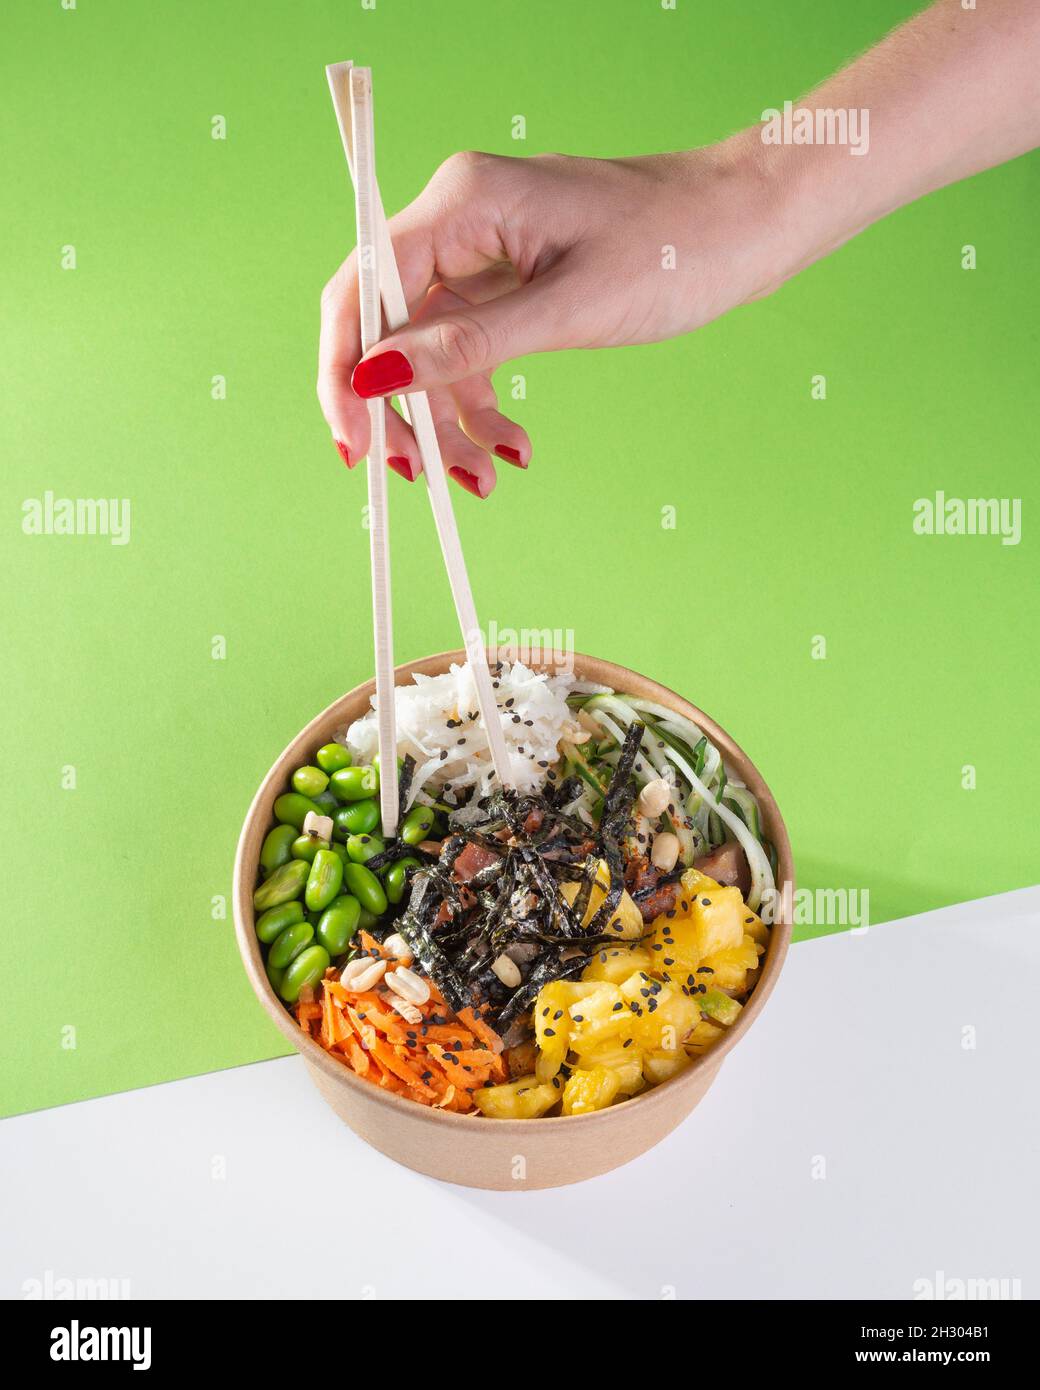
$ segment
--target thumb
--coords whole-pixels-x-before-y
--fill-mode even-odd
[[[563,334],[569,321],[557,274],[550,272],[496,299],[422,320],[384,338],[355,366],[350,383],[356,396],[370,398],[449,385],[492,370],[505,361],[526,354],[564,346]]]

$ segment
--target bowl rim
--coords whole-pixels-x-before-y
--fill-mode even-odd
[[[648,1115],[651,1108],[676,1104],[681,1088],[691,1089],[715,1070],[753,1024],[775,986],[791,940],[791,914],[795,885],[793,857],[787,829],[772,793],[748,755],[712,717],[665,685],[609,660],[575,652],[567,657],[578,679],[593,679],[625,694],[625,677],[634,677],[656,702],[670,706],[698,725],[758,799],[763,821],[777,853],[777,884],[791,890],[782,892],[760,976],[739,1018],[722,1039],[673,1078],[641,1092],[620,1105],[582,1115],[543,1117],[537,1121],[539,1134],[557,1126],[605,1124],[638,1104]],[[359,1098],[420,1122],[468,1130],[485,1118],[475,1113],[461,1114],[427,1107],[365,1081],[344,1064],[336,1061],[297,1024],[269,983],[255,931],[252,900],[258,860],[247,850],[255,822],[263,814],[265,835],[274,798],[284,787],[285,767],[328,731],[331,713],[348,702],[369,701],[376,686],[373,678],[338,697],[311,719],[280,753],[263,779],[247,811],[239,837],[234,864],[233,913],[237,945],[249,981],[273,1023],[307,1062],[337,1084],[355,1090]],[[456,649],[405,662],[394,668],[395,685],[408,684],[415,673],[437,674],[466,661],[465,650]],[[496,1135],[530,1130],[530,1119],[496,1119],[492,1122]],[[557,663],[533,659],[524,662],[533,669],[551,671]],[[594,667],[598,675],[588,675],[578,668]],[[492,649],[488,660],[498,659]]]

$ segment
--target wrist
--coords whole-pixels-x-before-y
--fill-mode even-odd
[[[765,252],[760,261],[760,278],[748,298],[764,296],[816,260],[829,253],[891,209],[878,199],[868,158],[853,155],[847,145],[771,143],[763,139],[764,123],[745,129],[722,144],[728,161],[748,188],[747,195],[761,229]]]

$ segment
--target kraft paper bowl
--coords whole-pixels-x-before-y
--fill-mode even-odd
[[[316,750],[368,709],[375,684],[371,681],[342,696],[311,721],[277,758],[250,805],[239,840],[234,872],[234,915],[238,946],[252,987],[273,1022],[303,1057],[315,1085],[337,1114],[362,1138],[395,1161],[435,1178],[478,1188],[509,1190],[543,1188],[573,1183],[607,1172],[643,1153],[674,1129],[702,1099],[727,1056],[754,1024],[777,980],[790,939],[789,909],[780,906],[757,982],[738,1020],[712,1051],[698,1058],[679,1076],[626,1102],[590,1115],[521,1121],[494,1120],[433,1110],[377,1088],[332,1058],[298,1027],[268,982],[255,932],[252,901],[262,840],[273,823],[273,801],[287,786],[293,768],[312,761]],[[777,849],[777,886],[794,882],[790,842],[776,802],[751,760],[709,716],[667,688],[631,670],[597,658],[575,655],[572,663],[577,676],[666,705],[696,722],[721,751],[728,767],[752,790],[760,805],[765,833]],[[446,652],[398,667],[396,684],[407,684],[415,671],[434,675],[465,659],[462,652]]]

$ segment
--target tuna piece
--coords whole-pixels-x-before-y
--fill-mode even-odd
[[[459,882],[467,882],[483,869],[496,862],[500,856],[482,846],[472,842],[468,842],[455,860],[453,868],[453,875]]]
[[[724,886],[738,886],[745,900],[751,888],[751,877],[750,870],[743,848],[735,841],[729,841],[694,861],[694,867]]]

